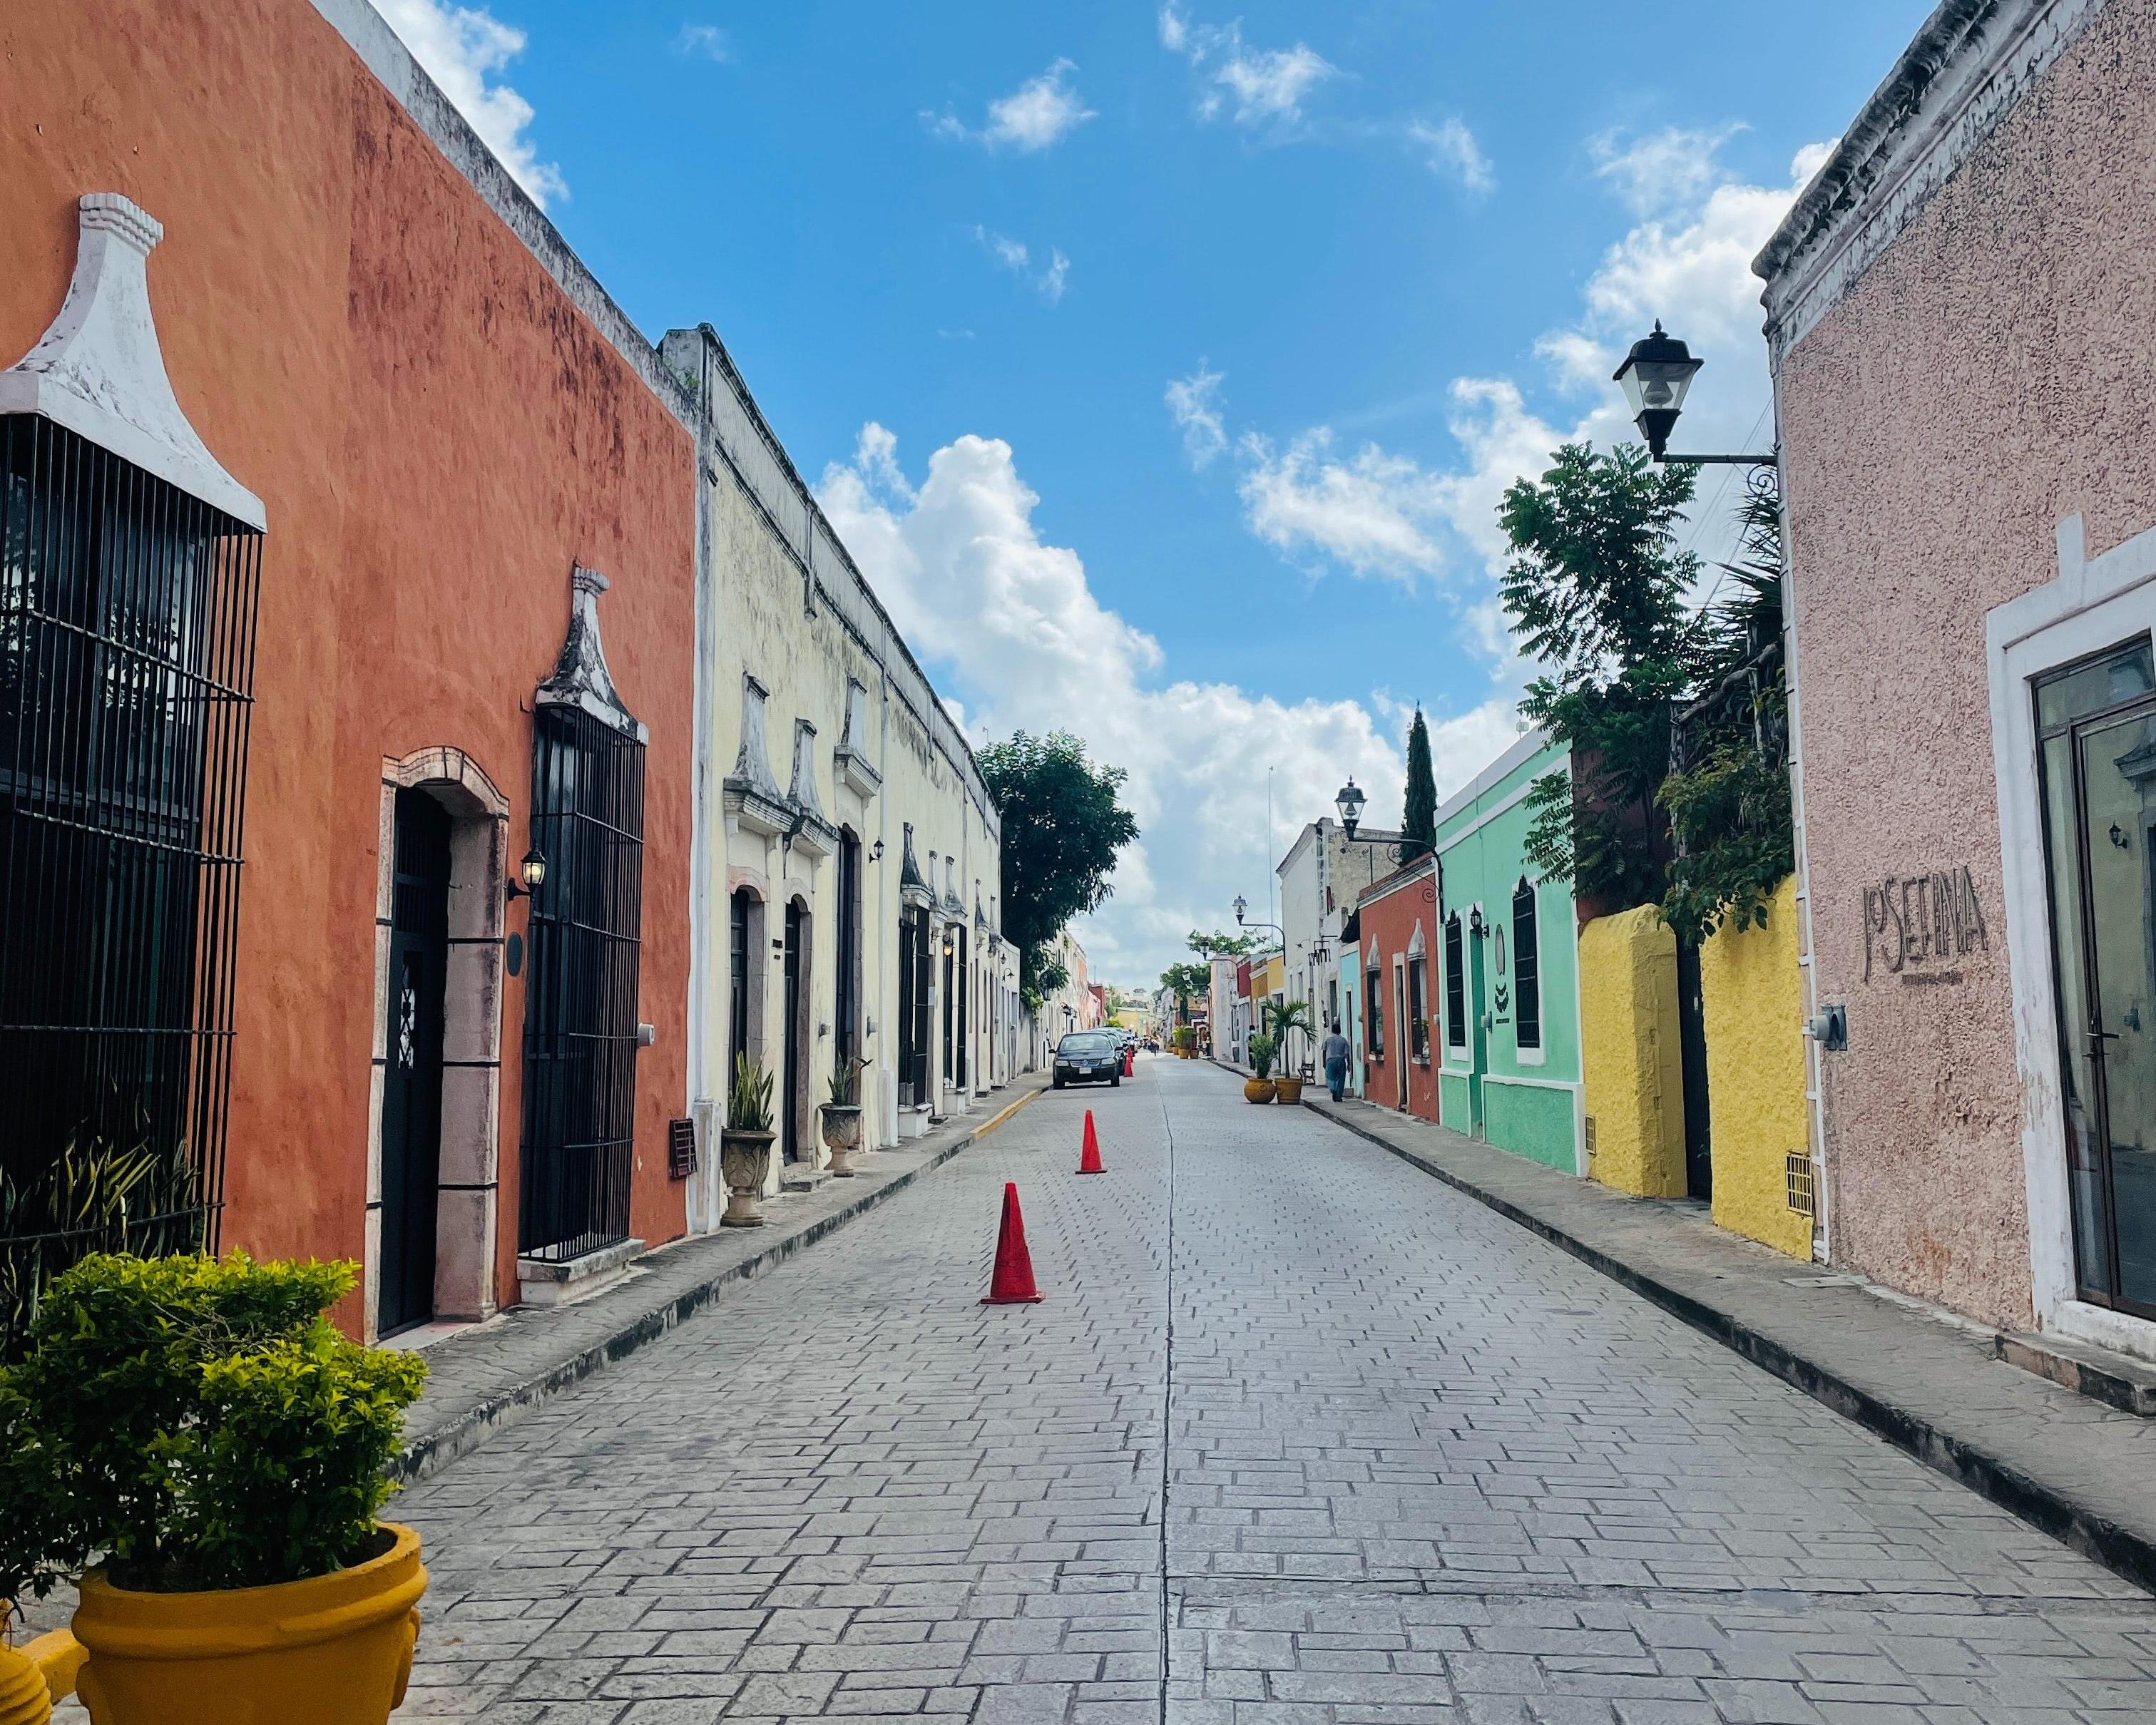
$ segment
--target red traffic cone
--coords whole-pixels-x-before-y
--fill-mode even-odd
[[[1105,1173],[1092,1113],[1090,1109],[1086,1111],[1082,1143],[1081,1158],[1078,1170],[1080,1174],[1093,1174]]]
[[[1043,1297],[1037,1289],[1024,1235],[1016,1184],[1006,1183],[990,1290],[980,1304],[1038,1303]]]

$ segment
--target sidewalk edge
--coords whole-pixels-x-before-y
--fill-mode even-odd
[[[494,1434],[572,1386],[617,1363],[702,1312],[727,1286],[770,1271],[940,1168],[1002,1125],[1044,1092],[1037,1086],[915,1167],[862,1194],[846,1207],[780,1238],[754,1256],[734,1264],[641,1316],[610,1336],[545,1371],[506,1389],[407,1441],[384,1472],[399,1484],[418,1484],[481,1446]]]
[[[1941,1428],[1922,1414],[1889,1402],[1743,1322],[1587,1242],[1491,1191],[1310,1101],[1302,1104],[1320,1118],[1388,1152],[1539,1236],[1826,1406],[2139,1587],[2156,1594],[2156,1540],[2087,1509],[2061,1491]]]

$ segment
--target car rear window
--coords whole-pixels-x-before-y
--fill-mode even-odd
[[[1080,1056],[1095,1058],[1104,1056],[1111,1050],[1111,1039],[1103,1033],[1090,1032],[1067,1034],[1059,1045],[1058,1054],[1064,1056]]]

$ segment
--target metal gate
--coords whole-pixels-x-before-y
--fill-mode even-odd
[[[536,708],[531,841],[547,861],[545,876],[532,901],[523,1061],[521,1191],[519,1249],[522,1255],[559,1262],[628,1238],[633,1160],[645,747],[574,706],[547,704]]]
[[[0,417],[0,1356],[19,1337],[50,1277],[90,1250],[124,1249],[147,1254],[214,1246],[222,1199],[233,1025],[234,970],[259,571],[260,533],[39,416]]]

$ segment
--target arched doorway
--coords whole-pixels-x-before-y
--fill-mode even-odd
[[[429,1319],[480,1320],[495,1310],[499,1084],[508,802],[484,771],[459,749],[435,747],[382,762],[372,1120],[368,1148],[363,1322],[370,1339]]]
[[[815,1162],[814,1142],[807,1129],[810,1044],[809,999],[811,915],[801,898],[790,898],[785,910],[783,942],[783,1020],[785,1041],[781,1132],[782,1155],[786,1164]]]

